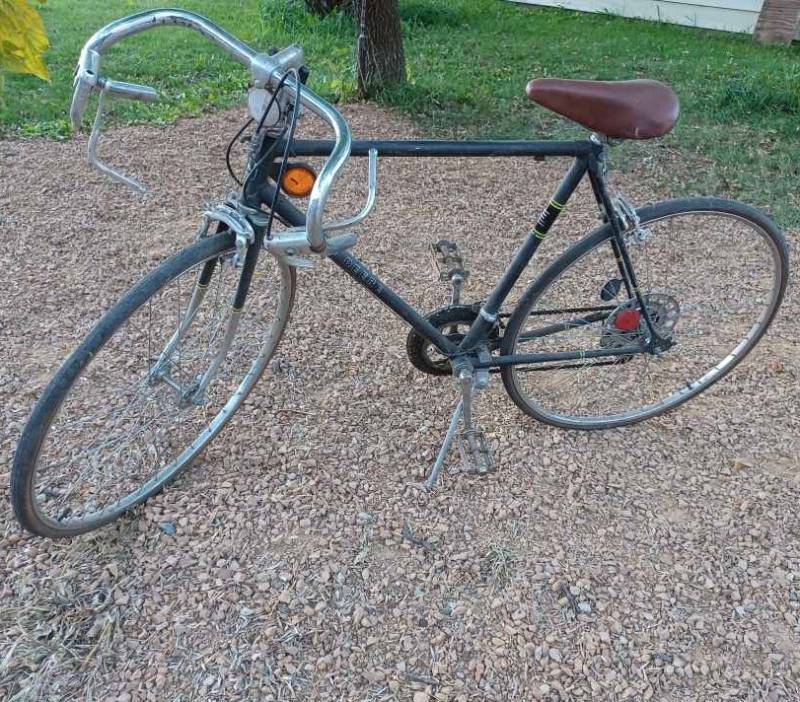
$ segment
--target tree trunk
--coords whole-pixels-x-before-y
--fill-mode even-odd
[[[755,40],[761,43],[791,43],[797,35],[798,23],[800,16],[800,0],[764,0],[754,34]]]
[[[357,85],[359,95],[364,98],[390,84],[403,83],[406,78],[401,26],[397,0],[353,0],[353,12],[357,29]]]

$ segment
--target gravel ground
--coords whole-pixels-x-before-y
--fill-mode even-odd
[[[227,430],[169,490],[109,528],[69,542],[52,542],[23,535],[11,516],[7,497],[10,456],[30,406],[61,359],[120,293],[156,262],[191,239],[202,199],[226,192],[222,150],[243,116],[234,110],[164,128],[124,128],[108,136],[104,152],[153,188],[143,200],[94,173],[83,159],[84,142],[0,142],[0,230],[6,245],[0,255],[5,283],[0,291],[2,447],[0,467],[0,699],[29,700],[279,700],[800,700],[800,518],[798,301],[791,292],[770,335],[733,376],[677,412],[628,429],[599,433],[565,432],[531,421],[510,404],[497,378],[476,409],[494,447],[499,471],[485,478],[446,474],[433,495],[415,488],[434,457],[456,395],[451,383],[414,372],[404,355],[405,326],[329,263],[301,274],[292,324],[278,353],[286,396],[278,406],[258,387]],[[368,263],[414,303],[428,310],[444,304],[446,292],[430,270],[426,245],[443,236],[462,242],[484,269],[467,283],[468,299],[480,299],[521,240],[564,169],[563,162],[385,160],[380,167],[381,198],[357,249]],[[404,136],[414,131],[395,116],[371,107],[347,108],[356,136]],[[673,154],[617,180],[638,204],[658,198],[657,169],[680,167]],[[365,162],[359,162],[342,182],[333,210],[355,210],[364,194]],[[565,219],[577,234],[594,226],[593,204],[584,188]],[[542,248],[545,260],[564,248],[569,237],[563,222]]]

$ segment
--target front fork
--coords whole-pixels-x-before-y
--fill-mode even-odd
[[[180,406],[203,404],[206,391],[218,372],[229,352],[239,327],[242,312],[251,283],[264,237],[264,226],[256,226],[245,234],[237,231],[236,252],[232,265],[236,266],[239,261],[243,261],[235,295],[231,304],[224,336],[218,349],[205,372],[191,386],[183,387],[173,380],[169,371],[171,360],[192,324],[207,293],[212,278],[217,266],[223,265],[219,259],[214,259],[207,262],[197,279],[189,304],[176,329],[148,374],[148,381],[152,386],[161,380],[178,392]],[[226,226],[221,226],[223,232]]]
[[[181,397],[181,404],[188,403],[197,388],[196,384],[188,388],[184,388],[176,383],[171,377],[169,368],[173,356],[191,325],[206,294],[215,269],[219,261],[215,259],[206,263],[196,283],[188,306],[180,320],[177,328],[163,349],[148,375],[148,383],[154,386],[157,382],[162,381],[171,386]]]

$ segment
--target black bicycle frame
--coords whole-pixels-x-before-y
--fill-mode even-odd
[[[359,284],[364,287],[435,346],[442,354],[452,358],[472,353],[484,341],[497,322],[500,308],[582,179],[588,174],[594,194],[604,219],[610,222],[614,234],[611,241],[616,260],[630,297],[636,296],[652,334],[652,324],[641,298],[622,234],[622,224],[618,222],[605,184],[604,169],[605,150],[602,142],[591,139],[582,141],[499,141],[361,140],[352,142],[351,157],[366,157],[373,148],[383,157],[495,157],[528,156],[538,160],[550,157],[570,157],[575,160],[525,241],[515,254],[500,280],[481,307],[478,316],[458,346],[445,336],[422,315],[382,281],[359,259],[347,249],[334,253],[328,257]],[[473,367],[485,368],[536,363],[546,363],[616,356],[626,356],[646,352],[649,348],[637,346],[628,348],[600,349],[572,352],[521,354],[493,357],[490,361],[474,360]],[[334,143],[327,140],[295,140],[290,148],[292,157],[328,156]],[[276,205],[276,214],[293,226],[305,226],[305,215],[284,197],[278,197]],[[260,187],[258,200],[269,206],[273,200],[275,185],[268,183]]]

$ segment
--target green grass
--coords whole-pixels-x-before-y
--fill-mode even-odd
[[[376,99],[407,114],[427,132],[436,136],[552,137],[578,134],[576,129],[526,100],[523,86],[537,75],[610,80],[649,76],[672,83],[682,102],[682,117],[674,133],[662,142],[625,148],[615,161],[630,157],[657,157],[662,145],[681,150],[687,167],[664,169],[665,186],[674,193],[729,194],[769,209],[784,226],[800,226],[800,47],[760,47],[750,37],[598,15],[516,5],[498,0],[401,0],[409,83]],[[185,30],[163,30],[122,42],[105,65],[109,75],[163,87],[166,100],[154,107],[134,105],[119,110],[120,119],[165,121],[240,101],[247,76],[238,66]],[[239,3],[204,0],[182,1],[181,5],[205,14],[259,48],[296,42],[303,44],[312,72],[311,85],[329,99],[345,101],[354,97],[354,32],[349,18],[337,14],[322,20],[304,14],[300,0],[264,0]],[[89,1],[49,0],[43,13],[53,46],[48,58],[54,82],[47,86],[32,79],[9,76],[6,82],[6,103],[0,115],[0,129],[56,136],[66,135],[71,72],[80,46],[93,29],[109,19],[151,5],[130,0]],[[177,44],[166,46],[166,37],[173,37]]]

